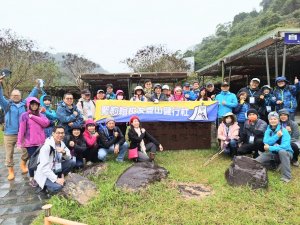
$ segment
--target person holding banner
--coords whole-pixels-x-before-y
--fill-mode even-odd
[[[116,100],[116,95],[113,91],[113,85],[111,84],[107,84],[106,87],[107,87],[106,91],[107,89],[106,95],[106,99],[109,100]]]
[[[175,87],[174,91],[174,95],[172,95],[170,101],[186,101],[186,100],[183,93],[182,88],[180,86],[176,86],[178,87]]]
[[[162,92],[162,88],[161,84],[158,84],[158,83],[154,85],[154,93],[151,97],[151,101],[155,103],[158,103],[160,101],[169,101],[167,96],[163,93]]]
[[[160,150],[158,151],[163,151],[163,146],[152,136],[143,128],[141,126],[140,120],[138,116],[132,116],[129,121],[130,127],[128,131],[128,138],[130,142],[130,149],[138,148],[138,156],[137,161],[152,161],[155,159],[155,155],[158,148]],[[150,152],[149,156],[147,155],[147,151],[151,151]]]
[[[98,152],[98,159],[105,162],[107,154],[111,154],[113,153],[117,155],[116,161],[119,162],[124,162],[124,158],[126,153],[128,149],[128,145],[123,134],[122,133],[119,127],[115,126],[115,121],[113,117],[110,117],[106,118],[106,125],[103,127],[100,126],[99,135],[99,144],[100,148]]]
[[[134,96],[129,100],[132,101],[142,101],[146,102],[147,100],[147,98],[145,97],[143,88],[140,86],[136,86],[134,90]]]

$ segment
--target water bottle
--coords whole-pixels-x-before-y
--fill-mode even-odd
[[[42,79],[38,79],[39,84],[40,88],[43,88],[44,84],[44,81]]]

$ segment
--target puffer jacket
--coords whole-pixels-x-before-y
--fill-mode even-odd
[[[279,101],[277,100],[283,101],[283,104],[277,105],[276,103],[276,111],[278,111],[283,108],[287,109],[288,111],[292,113],[296,111],[297,105],[297,101],[296,97],[297,95],[300,91],[300,81],[298,84],[294,85],[287,85],[283,88],[275,87],[273,93],[276,98],[276,101]]]
[[[44,108],[45,108],[46,111],[41,113],[43,114],[49,119],[50,123],[48,127],[44,129],[46,136],[46,137],[50,137],[52,134],[53,129],[56,123],[58,123],[58,121],[57,116],[55,110],[52,110],[50,105],[48,106],[45,105],[43,100],[46,95],[42,95],[40,98],[40,106]]]
[[[46,117],[46,116],[40,113],[39,114],[38,116],[34,115],[30,113],[29,106],[30,102],[34,100],[35,101],[39,103],[38,99],[34,97],[28,97],[26,101],[28,111],[22,114],[20,118],[20,126],[18,134],[17,146],[20,147],[26,147],[39,146],[43,144],[46,138],[46,136],[44,132],[44,128],[48,127],[50,123],[50,122]],[[30,119],[29,114],[31,114],[31,117]]]
[[[270,94],[264,95],[264,99],[259,101],[259,107],[258,112],[261,118],[265,118],[265,120],[267,120],[267,116],[269,112],[274,111],[275,109],[276,102],[276,98],[272,93],[268,93]],[[268,113],[267,109],[267,106],[270,106],[271,108],[271,109]]]
[[[249,138],[250,136],[254,136],[254,142],[258,140],[262,140],[264,136],[264,134],[267,128],[267,123],[261,119],[257,119],[257,121],[252,126],[247,119],[244,125],[243,133],[242,133],[240,138],[240,142],[247,143],[249,142]]]
[[[264,139],[263,140],[264,144],[268,144],[269,146],[269,151],[272,152],[277,152],[281,150],[284,150],[293,153],[293,151],[291,147],[291,139],[290,135],[286,129],[282,127],[281,126],[279,123],[274,131],[272,130],[270,125],[268,126],[266,131],[264,135]],[[282,130],[282,136],[279,138],[277,134],[278,130]]]
[[[257,110],[259,109],[260,100],[261,102],[260,96],[262,93],[262,92],[259,88],[253,89],[249,88],[251,87],[249,86],[242,88],[238,91],[237,95],[242,92],[246,92],[247,93],[247,97],[246,101],[250,104],[250,108],[253,108]],[[255,103],[250,103],[250,97],[254,97],[255,99]]]
[[[246,102],[245,102],[242,104],[238,103],[237,107],[233,109],[233,113],[235,114],[237,118],[237,122],[242,123],[244,123],[247,119],[247,115],[246,115],[248,110],[250,109],[250,104]]]
[[[231,125],[229,126],[229,130],[227,134],[226,126],[224,122],[222,122],[218,128],[218,139],[221,140],[221,145],[219,146],[223,146],[225,141],[228,140],[239,140],[239,131],[240,127],[239,127],[237,122],[235,122]]]
[[[22,113],[26,111],[25,105],[26,107],[26,101],[28,97],[34,97],[38,95],[38,88],[34,87],[31,92],[26,99],[18,103],[14,103],[13,101],[6,99],[3,95],[3,90],[1,84],[0,87],[0,105],[5,112],[5,123],[4,134],[7,135],[16,135],[18,134],[19,126],[19,119]]]
[[[82,126],[83,124],[83,117],[79,110],[78,110],[76,105],[72,105],[74,106],[71,108],[69,108],[62,100],[58,105],[57,112],[56,112],[58,120],[59,120],[59,125],[63,126],[65,128],[65,132],[68,134],[69,132],[70,134],[71,128],[68,124],[68,123],[73,122],[73,126],[77,126],[75,127]],[[79,114],[77,116],[73,115],[74,111],[75,111]]]
[[[218,118],[222,118],[226,113],[231,112],[232,112],[232,109],[236,107],[238,104],[237,98],[236,95],[228,91],[229,92],[226,92],[222,91],[221,93],[216,96],[216,101],[218,101],[219,105],[218,114]],[[224,106],[222,103],[224,100],[226,103]]]

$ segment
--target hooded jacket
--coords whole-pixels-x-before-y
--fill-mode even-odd
[[[97,146],[97,138],[98,140],[97,136],[93,135],[88,131],[87,126],[89,124],[94,124],[96,126],[95,122],[91,119],[88,119],[85,123],[85,130],[83,134],[83,136],[86,142],[88,148],[98,147]],[[96,133],[96,130],[95,131]]]
[[[44,132],[44,128],[48,127],[50,123],[50,122],[46,117],[46,116],[40,113],[37,115],[32,115],[29,107],[30,103],[30,102],[34,101],[40,104],[39,100],[37,98],[33,97],[28,97],[26,101],[27,108],[28,110],[21,115],[20,120],[20,125],[18,134],[17,145],[19,147],[26,147],[39,146],[43,144],[46,138],[46,136]],[[31,114],[31,117],[30,119],[29,114]]]
[[[247,121],[245,122],[243,132],[240,137],[240,142],[247,143],[249,142],[249,137],[253,135],[254,137],[254,141],[261,140],[262,140],[267,127],[267,123],[264,121],[260,119],[257,119],[253,125],[250,124],[249,120],[245,120]]]
[[[185,96],[184,98],[183,89],[182,91],[181,87],[175,87],[174,91],[174,95],[171,96],[170,101],[186,101]],[[181,95],[177,95],[176,92],[177,90],[181,90],[182,94],[181,92]]]
[[[76,157],[78,159],[82,160],[83,158],[83,153],[86,151],[87,147],[85,139],[83,138],[82,131],[78,137],[76,137],[71,134],[65,136],[64,142],[69,149],[70,149],[71,155]],[[75,145],[72,147],[69,145],[70,141],[73,141]],[[74,128],[71,130],[76,129],[80,129],[79,127],[77,128],[78,127]]]
[[[292,129],[291,130],[289,133],[291,137],[291,143],[295,143],[298,147],[299,149],[300,145],[299,136],[299,127],[297,123],[298,122],[293,121],[289,119],[285,122],[280,121],[282,127],[286,128],[286,126],[288,126]],[[279,115],[281,114],[285,114],[289,116],[289,114],[288,110],[284,109],[283,109],[279,111]]]
[[[49,119],[50,123],[48,127],[44,129],[46,136],[46,137],[50,137],[52,134],[53,128],[58,121],[57,116],[55,110],[52,110],[50,105],[48,106],[47,107],[44,103],[44,97],[47,95],[42,95],[40,98],[40,106],[47,110],[41,113],[43,114]]]
[[[121,131],[119,127],[116,126],[112,129],[114,130],[109,130],[105,125],[103,128],[99,130],[99,138],[98,143],[100,147],[107,149],[111,146],[117,144],[119,144],[119,146],[123,145],[125,142],[125,138]],[[116,138],[113,134],[113,132],[118,132],[119,134]]]
[[[38,95],[38,88],[34,87],[31,92],[26,99],[18,103],[15,103],[11,100],[7,100],[3,95],[3,90],[1,84],[0,87],[0,105],[5,112],[5,127],[4,134],[7,135],[16,135],[18,134],[19,126],[19,119],[22,113],[26,111],[25,107],[26,105],[26,101],[28,97],[33,97]]]
[[[239,132],[240,126],[239,128],[237,121],[236,123],[236,118],[234,114],[230,115],[232,119],[232,124],[226,129],[227,128],[225,122],[225,117],[227,117],[226,115],[223,117],[222,122],[219,126],[218,129],[218,139],[221,140],[221,146],[223,146],[225,141],[234,140],[239,140]]]
[[[138,147],[138,151],[141,151],[140,146],[140,144],[142,140],[154,143],[157,147],[161,144],[151,135],[146,131],[139,136],[135,130],[132,125],[131,125],[128,131],[128,138],[130,143],[130,147],[128,148],[132,149]]]
[[[255,89],[251,89],[250,86],[246,86],[248,87],[241,88],[238,93],[237,95],[242,92],[246,92],[247,93],[247,97],[246,101],[250,104],[250,108],[254,108],[254,109],[258,110],[260,102],[263,101],[260,98],[261,93],[262,95],[261,89],[257,88]],[[255,99],[255,103],[250,103],[250,97],[254,97]]]
[[[221,93],[216,96],[216,101],[220,102],[219,103],[218,116],[218,118],[222,118],[223,116],[224,115],[229,112],[232,112],[232,109],[236,107],[238,104],[237,98],[236,95],[228,91],[229,92],[226,92],[222,91]],[[222,103],[224,100],[226,103],[224,106]]]

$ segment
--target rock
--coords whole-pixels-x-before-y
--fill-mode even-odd
[[[139,162],[141,163],[136,163],[127,169],[118,179],[116,183],[116,187],[122,188],[133,191],[138,191],[138,190],[146,187],[151,183],[158,181],[162,179],[166,178],[169,172],[164,168],[157,165],[152,162]]]
[[[244,156],[238,156],[233,159],[233,163],[230,166],[226,171],[225,173],[225,177],[229,185],[234,186],[239,186],[248,185],[253,189],[263,188],[267,188],[268,186],[268,180],[267,171],[265,167],[255,160],[251,158]]]
[[[82,174],[84,177],[92,175],[94,176],[98,176],[99,175],[107,169],[107,164],[105,163],[98,163],[96,164],[91,165],[93,166],[89,166],[85,167],[82,171]]]
[[[66,178],[65,183],[65,185],[61,192],[62,195],[68,198],[76,201],[82,205],[83,205],[87,204],[89,200],[96,196],[97,196],[97,188],[95,184],[91,181],[84,177],[78,174],[74,173],[70,173]]]
[[[177,183],[176,185],[182,197],[186,199],[196,199],[200,200],[204,198],[213,194],[213,192],[212,188],[206,185],[201,184],[187,183]]]

